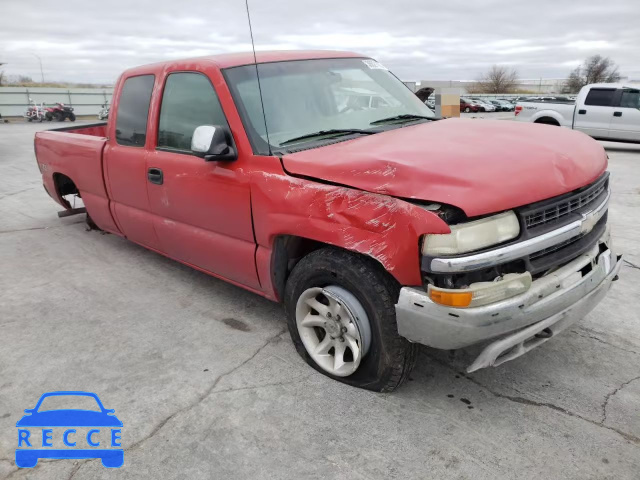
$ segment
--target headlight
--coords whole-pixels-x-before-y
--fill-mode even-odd
[[[469,252],[498,244],[516,238],[520,231],[518,219],[513,211],[509,211],[500,214],[473,221],[450,226],[451,234],[430,234],[425,236],[422,249],[423,254],[432,256],[445,255],[452,255]]]

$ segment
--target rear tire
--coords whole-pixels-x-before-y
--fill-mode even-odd
[[[407,379],[416,361],[417,346],[398,335],[395,313],[395,305],[399,292],[399,285],[381,266],[371,259],[336,248],[324,248],[308,254],[294,268],[286,284],[284,301],[290,335],[297,351],[310,366],[331,378],[353,386],[379,392],[392,392]],[[325,318],[326,312],[331,317],[330,308],[325,309],[318,302],[327,306],[336,305],[343,317]],[[333,342],[337,348],[347,344],[347,353],[342,352],[339,356],[336,348],[318,346],[326,340]],[[301,315],[312,315],[312,327],[301,326]],[[314,345],[320,349],[323,359],[308,351],[306,347]],[[334,327],[344,325],[344,338]],[[335,359],[344,360],[350,364],[345,367]],[[308,303],[315,304],[319,310],[309,309]],[[355,338],[357,346],[349,349]],[[339,364],[339,369],[332,370],[333,366]],[[317,336],[313,339],[314,330]]]

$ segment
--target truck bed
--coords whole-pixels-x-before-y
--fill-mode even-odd
[[[106,122],[100,123],[59,128],[36,133],[34,146],[39,169],[42,175],[44,186],[50,196],[66,209],[72,208],[69,202],[63,197],[76,189],[79,196],[96,224],[105,230],[118,232],[109,209],[109,201],[103,175],[103,151],[106,144]]]
[[[73,133],[83,135],[88,135],[102,137],[106,137],[107,123],[106,121],[104,122],[99,122],[90,124],[76,125],[72,125],[65,127],[58,128],[47,130],[47,132],[60,132]]]
[[[572,128],[575,105],[574,103],[568,103],[564,102],[560,103],[544,102],[528,102],[518,102],[516,106],[516,120],[537,123],[549,123],[554,124],[554,122],[562,126]],[[517,110],[521,107],[520,111]]]

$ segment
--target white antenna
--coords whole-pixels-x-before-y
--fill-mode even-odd
[[[265,133],[267,138],[267,142],[269,151],[269,155],[272,155],[271,148],[267,126],[266,116],[265,112],[260,80],[254,41],[251,22],[249,9],[248,0],[245,0],[245,4],[246,8],[249,26],[255,66],[260,99],[262,110],[265,129]]]

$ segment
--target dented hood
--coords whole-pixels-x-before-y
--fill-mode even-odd
[[[587,135],[567,129],[553,126],[526,124],[509,121],[495,121],[464,119],[450,119],[441,121],[424,123],[286,155],[283,159],[284,168],[292,175],[310,177],[363,190],[405,198],[449,204],[459,207],[470,217],[501,211],[563,194],[586,185],[596,179],[606,169],[607,158],[603,148]]]

